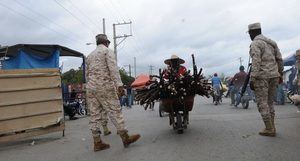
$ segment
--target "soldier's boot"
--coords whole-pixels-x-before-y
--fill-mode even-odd
[[[140,135],[138,134],[132,135],[128,135],[128,132],[126,131],[120,131],[119,134],[122,140],[123,144],[125,148],[129,146],[131,144],[137,141],[140,137]]]
[[[277,134],[273,131],[275,130],[273,129],[271,120],[267,120],[269,121],[264,121],[265,127],[266,127],[263,131],[259,132],[259,135],[266,136],[275,137],[276,135]]]
[[[275,120],[275,115],[272,115],[271,117],[271,121],[274,132],[276,134]]]
[[[103,125],[103,131],[105,136],[111,134],[111,132],[108,128],[107,125]]]
[[[271,120],[272,124],[275,134],[276,134],[275,120],[275,116],[273,116],[275,115],[271,116]]]
[[[110,145],[105,143],[101,140],[100,133],[98,134],[93,133],[94,146],[94,150],[95,152],[98,151],[104,150],[110,148]]]

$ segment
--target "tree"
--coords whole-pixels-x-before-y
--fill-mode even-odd
[[[76,69],[78,70],[72,69],[71,69],[68,71],[62,74],[62,82],[65,84],[74,84],[83,83],[83,70],[80,68]]]
[[[74,84],[83,83],[83,70],[80,68],[76,69],[78,70],[72,69],[62,74],[62,82],[65,84]],[[125,85],[130,85],[134,80],[134,78],[129,76],[125,70],[126,69],[122,68],[119,70],[122,82]]]
[[[122,68],[119,70],[122,82],[124,85],[129,85],[129,87],[134,80],[134,78],[129,76],[127,72],[126,72],[124,68]]]

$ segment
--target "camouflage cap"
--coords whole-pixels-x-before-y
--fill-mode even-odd
[[[106,43],[106,42],[110,43],[110,42],[105,34],[100,34],[96,35],[96,41],[97,41],[101,43]]]
[[[254,24],[249,24],[248,27],[248,31],[257,29],[261,29],[261,24],[259,23],[252,23]]]

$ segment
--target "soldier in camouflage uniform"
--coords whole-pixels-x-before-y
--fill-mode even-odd
[[[261,34],[261,27],[260,23],[256,23],[248,25],[248,31],[250,35],[252,42],[250,46],[250,51],[249,53],[252,59],[251,81],[251,85],[254,89],[256,97],[258,109],[261,115],[265,125],[265,129],[258,134],[265,136],[276,136],[276,130],[274,122],[275,114],[273,103],[273,99],[275,95],[277,86],[282,80],[283,70],[283,66],[282,57],[279,49],[276,43],[272,40],[266,37]]]
[[[136,141],[140,138],[140,135],[133,135],[129,136],[126,128],[125,123],[118,98],[117,90],[122,88],[122,84],[118,68],[115,54],[108,48],[110,42],[105,34],[100,34],[96,36],[97,48],[87,57],[86,62],[86,73],[87,83],[86,87],[87,93],[87,104],[91,114],[90,119],[90,129],[91,129],[94,141],[94,151],[104,150],[110,147],[109,144],[106,144],[101,140],[100,135],[101,134],[100,129],[101,124],[107,123],[107,114],[116,128],[118,133],[122,139],[124,147],[126,147],[130,144]]]

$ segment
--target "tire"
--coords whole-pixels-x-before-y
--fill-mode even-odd
[[[159,116],[162,117],[164,116],[163,106],[160,102],[159,107]]]
[[[163,112],[160,108],[159,110],[159,116],[162,117],[163,117]]]
[[[177,132],[179,134],[183,134],[184,132],[184,130],[182,129],[178,129]]]
[[[75,108],[71,108],[68,114],[69,118],[73,118],[76,114],[76,109]]]
[[[242,101],[242,106],[244,109],[248,109],[249,105],[249,101],[244,101],[243,103]]]
[[[183,132],[183,123],[182,125],[183,121],[182,123],[182,117],[180,113],[177,113],[176,118],[176,122],[177,126],[176,124],[177,128],[177,132],[178,134],[182,134]]]
[[[82,116],[86,115],[86,110],[84,108],[80,108],[78,112],[79,114],[80,115],[84,115]]]

